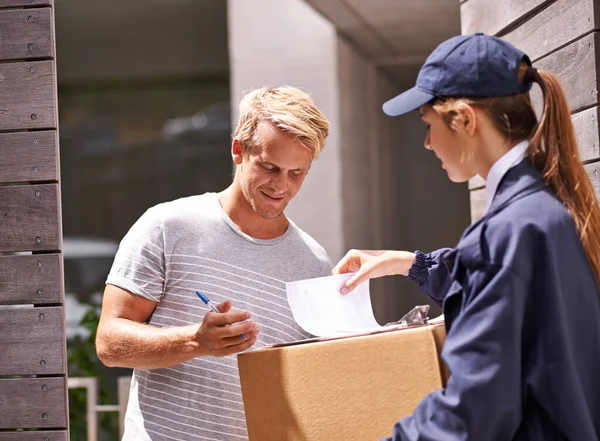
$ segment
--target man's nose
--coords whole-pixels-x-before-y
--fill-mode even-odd
[[[271,184],[274,190],[278,193],[283,193],[287,191],[288,185],[289,180],[288,173],[284,171],[281,171],[275,175],[272,180]]]

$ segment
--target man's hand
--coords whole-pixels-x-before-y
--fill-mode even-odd
[[[241,311],[231,312],[231,302],[228,300],[216,306],[221,313],[208,312],[205,316],[196,334],[196,340],[209,355],[216,356],[225,356],[241,352],[249,348],[256,342],[260,330],[255,322],[250,320],[251,314],[247,312]],[[241,338],[241,333],[246,338]]]

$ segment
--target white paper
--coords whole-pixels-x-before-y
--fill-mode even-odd
[[[291,282],[286,284],[287,297],[294,319],[307,332],[318,337],[332,337],[379,330],[383,328],[375,319],[372,308],[368,280],[362,283],[349,294],[343,296],[339,293],[346,281],[351,278],[353,274],[338,275]]]

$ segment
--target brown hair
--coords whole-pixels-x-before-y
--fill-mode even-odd
[[[539,123],[532,105],[529,93],[498,97],[474,98],[442,98],[435,101],[433,107],[451,127],[459,116],[457,109],[460,102],[465,103],[482,108],[500,133],[513,143],[528,139],[530,143],[528,152],[533,165],[541,172],[546,185],[552,189],[568,209],[576,225],[579,236],[598,282],[600,282],[600,207],[590,179],[581,162],[576,137],[564,91],[557,78],[551,73],[533,68],[522,62],[519,77],[521,81],[534,82],[538,83],[543,93],[543,110]]]

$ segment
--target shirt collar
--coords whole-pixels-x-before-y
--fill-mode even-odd
[[[500,182],[506,173],[513,167],[520,163],[527,156],[527,149],[530,141],[526,140],[519,143],[513,147],[498,160],[493,165],[489,170],[486,182],[486,212],[487,212],[492,203],[494,197],[497,191]]]

